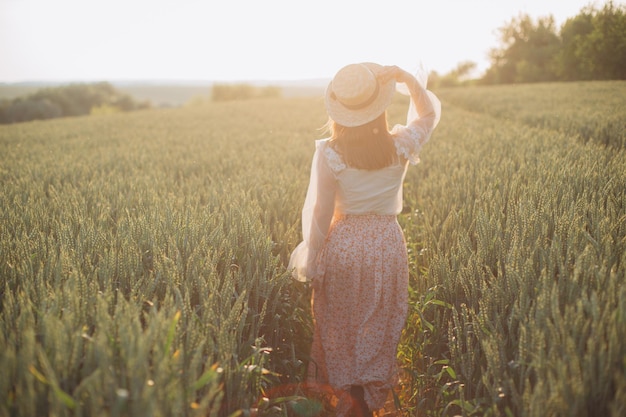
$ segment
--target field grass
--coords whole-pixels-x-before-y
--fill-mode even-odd
[[[300,240],[299,215],[305,194],[314,139],[321,137],[325,116],[321,98],[294,98],[234,102],[1,126],[0,305],[0,415],[87,415],[138,416],[207,415],[311,416],[322,405],[301,387],[310,339],[309,288],[290,280],[284,268],[290,252]],[[442,90],[443,118],[419,165],[410,170],[405,186],[405,208],[399,219],[405,231],[411,259],[411,310],[398,355],[405,375],[397,391],[398,415],[620,416],[626,411],[626,165],[624,141],[626,82],[611,82],[490,87]],[[389,109],[392,122],[402,121],[403,101]]]
[[[557,416],[622,415],[626,402],[626,337],[624,291],[626,249],[626,165],[623,149],[565,129],[530,126],[526,118],[531,112],[521,103],[508,103],[508,108],[519,107],[520,111],[496,113],[495,103],[520,96],[525,99],[533,98],[537,112],[558,112],[549,103],[546,85],[530,86],[443,91],[441,95],[447,105],[436,139],[426,151],[421,167],[408,180],[407,204],[413,212],[404,219],[419,272],[415,277],[416,307],[427,310],[414,315],[416,323],[425,318],[431,325],[425,346],[410,346],[416,335],[412,330],[403,351],[408,352],[412,370],[419,370],[421,379],[438,378],[448,384],[431,399],[428,385],[418,394],[424,410],[455,404],[456,413],[499,415]],[[579,113],[581,103],[592,102],[595,107],[606,102],[606,85],[599,82],[596,95],[588,84],[570,91],[572,112]],[[564,95],[564,85],[554,85],[550,96]],[[609,136],[619,141],[625,131],[618,127]],[[560,115],[570,120],[566,106],[560,107]],[[624,90],[625,83],[611,83],[611,88]],[[622,103],[614,111],[619,112],[625,105],[622,93]],[[610,108],[604,109],[609,120],[612,116]],[[476,105],[468,106],[470,94]]]

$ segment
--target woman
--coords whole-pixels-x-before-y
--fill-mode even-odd
[[[381,409],[397,380],[396,357],[397,346],[406,319],[408,304],[408,264],[405,240],[396,218],[402,208],[402,184],[409,164],[417,164],[419,150],[429,138],[439,119],[440,103],[430,91],[411,74],[395,66],[381,66],[370,62],[347,65],[337,73],[327,88],[325,102],[329,118],[330,138],[317,141],[312,166],[309,186],[302,214],[303,241],[291,254],[290,267],[298,280],[311,280],[313,288],[314,335],[308,377],[310,382],[331,387],[339,399],[337,411],[341,417],[356,409],[357,415],[372,416],[372,410]],[[386,110],[395,93],[396,82],[404,84],[411,98],[407,125],[396,125],[390,132],[387,127]]]

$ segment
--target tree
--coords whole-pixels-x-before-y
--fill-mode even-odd
[[[593,10],[590,8],[582,10],[576,17],[568,19],[561,28],[561,40],[562,46],[556,58],[557,62],[557,74],[561,80],[579,80],[590,79],[593,77],[591,65],[592,63],[588,53],[586,43],[587,39],[593,30],[592,14]]]
[[[590,6],[583,8],[578,15],[567,20],[561,28],[560,33],[556,34],[553,17],[540,18],[536,23],[528,15],[521,15],[500,29],[500,39],[502,46],[491,51],[491,66],[481,81],[485,83],[505,83],[561,80],[626,79],[626,6],[617,6],[610,0],[600,9]]]
[[[490,53],[491,66],[485,76],[485,80],[492,83],[511,83],[549,81],[556,79],[556,69],[552,59],[559,49],[560,43],[555,27],[554,18],[551,16],[540,18],[535,22],[529,15],[521,14],[499,30],[502,47],[493,49]]]
[[[562,48],[557,57],[557,65],[560,78],[564,80],[613,79],[626,79],[626,12],[624,7],[616,7],[612,2],[608,2],[601,10],[590,7],[583,9],[579,15],[566,21],[561,30]]]
[[[594,13],[592,17],[593,30],[586,39],[587,45],[586,52],[591,60],[588,64],[592,70],[592,75],[594,79],[626,79],[626,6],[617,7],[610,1],[600,10]]]

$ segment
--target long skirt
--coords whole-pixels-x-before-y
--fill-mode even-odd
[[[397,383],[397,348],[407,315],[408,301],[408,264],[406,244],[403,233],[394,215],[344,215],[334,220],[319,259],[319,278],[313,281],[313,296],[314,334],[308,376],[309,383],[331,386],[339,399],[336,415],[343,415],[349,406],[346,393],[352,385],[363,386],[369,410],[377,410],[383,407],[393,386]]]

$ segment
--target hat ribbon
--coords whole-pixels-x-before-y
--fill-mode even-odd
[[[358,104],[354,105],[350,105],[345,103],[338,99],[334,92],[331,93],[331,98],[338,101],[342,106],[350,110],[359,110],[364,108],[368,106],[374,102],[377,97],[379,93],[380,87],[378,81],[376,83],[376,87],[374,91],[371,96],[364,101]]]

